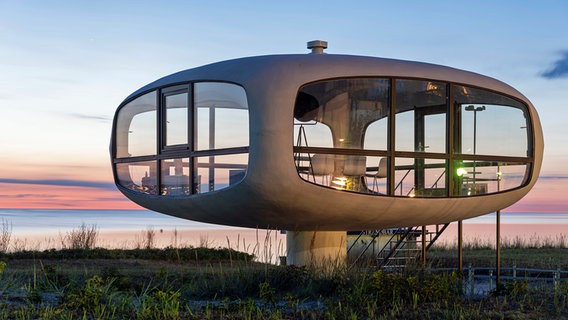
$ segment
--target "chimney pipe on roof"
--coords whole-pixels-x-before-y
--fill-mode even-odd
[[[307,48],[312,50],[311,53],[312,54],[323,54],[325,53],[324,50],[325,49],[329,46],[328,45],[327,41],[319,40],[315,40],[307,42]]]

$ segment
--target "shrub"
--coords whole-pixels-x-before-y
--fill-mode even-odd
[[[83,223],[78,228],[68,232],[62,238],[62,247],[65,249],[92,249],[95,247],[98,237],[99,232],[97,226],[95,225],[88,226]]]
[[[3,218],[2,217],[0,224],[0,253],[6,253],[8,249],[10,243],[12,232],[12,224]]]
[[[379,301],[386,303],[398,303],[402,302],[409,303],[416,303],[416,299],[422,302],[446,301],[450,302],[459,300],[462,292],[461,283],[461,278],[456,272],[430,275],[404,275],[400,273],[386,273],[379,270],[373,274],[374,293]]]

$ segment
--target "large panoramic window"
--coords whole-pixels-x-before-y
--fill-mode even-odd
[[[381,192],[378,186],[380,151],[386,152],[388,135],[386,123],[390,112],[389,97],[390,83],[389,79],[346,79],[319,82],[302,87],[298,95],[294,112],[295,119],[296,163],[300,176],[306,180],[325,186],[362,193],[376,193]],[[377,150],[378,154],[360,155],[354,152],[366,148]],[[322,147],[329,148],[329,153],[310,152],[309,147]]]
[[[501,192],[522,186],[528,177],[532,156],[529,130],[530,126],[527,107],[518,101],[486,90],[461,86],[438,81],[406,79],[374,78],[355,78],[330,80],[307,84],[299,89],[294,110],[294,157],[298,173],[302,179],[321,186],[363,194],[411,197],[459,197]]]
[[[139,97],[119,109],[114,133],[115,149],[115,168],[120,185],[137,192],[165,196],[188,196],[222,189],[239,182],[244,178],[248,164],[248,141],[249,121],[246,94],[242,87],[230,83],[202,82],[162,88]]]
[[[530,144],[530,126],[527,106],[515,100],[499,94],[484,90],[456,85],[454,89],[454,106],[455,118],[454,135],[455,139],[454,150],[457,159],[456,168],[458,172],[460,189],[455,191],[461,196],[498,192],[515,188],[524,184],[528,176],[530,167],[528,159],[532,156],[529,148]]]

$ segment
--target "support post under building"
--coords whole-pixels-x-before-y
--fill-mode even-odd
[[[345,265],[347,254],[347,246],[346,241],[347,233],[343,231],[286,231],[287,259],[287,265],[311,266],[326,269],[331,269]]]
[[[496,286],[499,290],[500,280],[501,262],[501,258],[500,227],[500,210],[497,210],[496,213]]]

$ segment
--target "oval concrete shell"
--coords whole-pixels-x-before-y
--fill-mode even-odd
[[[191,81],[222,81],[233,82],[244,87],[249,104],[250,138],[249,166],[245,178],[240,183],[221,190],[188,197],[168,197],[140,194],[119,186],[120,191],[133,201],[152,210],[186,219],[224,225],[292,230],[323,230],[333,231],[378,229],[388,227],[438,224],[475,217],[508,207],[523,197],[535,183],[542,163],[543,143],[542,131],[537,112],[528,99],[507,84],[482,75],[433,64],[369,57],[323,54],[282,55],[251,57],[221,62],[179,72],[160,79],[140,89],[127,98],[126,102],[141,94],[164,86]],[[302,180],[296,170],[293,155],[293,108],[298,90],[304,84],[324,79],[330,79],[342,77],[386,77],[413,78],[443,81],[484,88],[516,98],[528,106],[532,125],[534,162],[526,185],[506,192],[469,197],[431,198],[412,198],[368,195],[336,190],[315,185]]]

